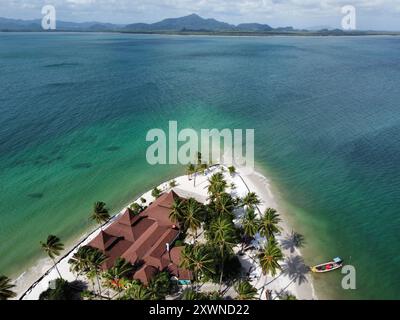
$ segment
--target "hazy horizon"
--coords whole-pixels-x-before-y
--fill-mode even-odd
[[[357,11],[357,30],[400,31],[400,2],[395,0],[310,0],[306,1],[292,0],[221,0],[217,1],[211,0],[196,1],[192,0],[138,0],[134,1],[122,0],[55,0],[51,1],[31,0],[24,0],[17,2],[13,0],[2,0],[0,16],[5,18],[29,20],[34,19],[41,19],[41,8],[46,4],[52,4],[57,8],[57,20],[76,22],[89,22],[93,21],[117,24],[144,23],[153,23],[168,18],[174,18],[188,15],[195,13],[204,18],[212,18],[235,25],[242,23],[259,23],[268,24],[274,27],[292,26],[298,29],[331,28],[340,28],[343,15],[340,9],[345,5],[353,5]]]

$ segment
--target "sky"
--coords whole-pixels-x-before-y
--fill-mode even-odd
[[[47,4],[55,5],[58,20],[79,22],[88,21],[94,21],[124,24],[140,22],[156,22],[165,18],[178,17],[190,14],[196,13],[205,18],[214,18],[218,20],[234,24],[250,22],[266,23],[274,27],[292,26],[296,28],[319,28],[323,27],[340,28],[343,15],[340,9],[347,4],[356,7],[357,29],[362,30],[393,30],[400,31],[400,0],[0,0],[0,17],[24,19],[41,19],[41,8]]]

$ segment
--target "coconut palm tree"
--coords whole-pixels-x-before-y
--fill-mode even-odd
[[[151,194],[155,199],[159,198],[162,194],[162,191],[157,187],[156,187],[152,190]]]
[[[249,209],[248,209],[243,217],[241,222],[244,235],[247,237],[252,238],[256,235],[259,230],[260,221],[258,220],[254,210],[253,208]]]
[[[191,164],[189,164],[186,169],[186,173],[188,176],[189,181],[191,177],[194,173],[195,175],[196,169],[195,165]]]
[[[151,298],[151,292],[139,282],[135,280],[129,284],[127,285],[127,289],[125,291],[124,299],[129,300],[150,300]]]
[[[182,222],[184,211],[185,205],[185,201],[182,201],[184,200],[177,198],[179,199],[175,199],[173,204],[172,204],[170,216],[169,216],[171,220],[172,221],[177,224]]]
[[[226,181],[224,180],[222,181],[211,182],[208,187],[208,193],[210,196],[210,198],[212,201],[219,198],[222,194],[226,192],[227,186],[228,186]]]
[[[198,281],[204,273],[214,273],[213,260],[209,253],[207,251],[206,247],[202,246],[186,246],[182,252],[181,257],[181,263],[180,267],[192,271],[194,276],[194,280]]]
[[[107,222],[110,218],[109,212],[107,208],[106,207],[106,203],[102,202],[96,202],[94,205],[93,211],[90,217],[91,220],[101,225],[101,229],[102,229],[102,225]]]
[[[102,293],[101,290],[101,286],[99,276],[100,273],[103,265],[106,261],[108,259],[104,253],[99,250],[95,249],[93,249],[88,258],[89,260],[90,271],[94,274],[97,280],[97,281],[99,292],[100,297]]]
[[[280,248],[279,248],[275,239],[271,238],[268,242],[268,244],[264,247],[259,255],[260,264],[264,275],[271,274],[274,278],[276,275],[278,270],[282,269],[279,262],[283,260],[283,254]]]
[[[12,287],[13,288],[16,286],[12,284],[10,279],[7,277],[3,275],[0,275],[0,300],[5,300],[16,297],[16,293],[12,291]]]
[[[78,249],[78,251],[74,253],[72,257],[68,262],[70,266],[70,270],[78,276],[83,273],[87,273],[90,269],[90,261],[89,257],[93,250],[93,248],[88,246],[83,246]]]
[[[260,222],[257,218],[257,217],[253,208],[249,208],[245,213],[241,221],[242,239],[242,252],[244,248],[244,245],[250,243],[251,239],[252,240],[259,230]]]
[[[199,295],[195,290],[191,289],[185,289],[181,297],[182,300],[199,300]]]
[[[193,198],[189,198],[185,203],[184,213],[183,214],[182,219],[185,229],[187,228],[193,232],[194,232],[194,238],[196,241],[197,237],[197,231],[201,226],[201,221],[204,213],[204,209],[202,205]]]
[[[234,289],[238,295],[235,300],[254,300],[258,292],[256,288],[251,285],[248,281],[240,280],[234,285]]]
[[[216,245],[219,249],[220,263],[221,270],[220,279],[220,289],[222,286],[223,275],[224,269],[224,265],[226,257],[233,252],[233,248],[235,244],[236,240],[236,230],[234,225],[232,221],[224,217],[218,217],[211,222],[209,233],[208,231],[208,236],[212,243]]]
[[[148,292],[149,291],[151,300],[163,300],[169,294],[171,290],[171,286],[170,275],[168,272],[160,272],[151,280],[147,287]]]
[[[261,204],[261,202],[257,194],[253,192],[249,192],[242,200],[242,205],[247,207],[249,208],[253,208],[260,204]]]
[[[56,263],[55,258],[60,255],[60,251],[64,250],[64,245],[57,236],[51,235],[49,235],[46,241],[47,242],[40,242],[42,250],[50,257],[53,262],[55,268],[60,278],[62,279],[62,277]]]
[[[232,213],[235,207],[235,205],[234,200],[230,194],[224,192],[219,195],[214,201],[214,208],[216,212],[222,216],[225,215],[232,218]]]
[[[132,272],[134,268],[129,262],[122,258],[117,258],[113,267],[108,270],[101,275],[105,281],[106,286],[116,290],[119,294],[122,292],[124,285],[124,279],[128,277]]]
[[[271,208],[268,208],[261,219],[260,224],[260,232],[261,236],[265,237],[268,239],[275,236],[275,234],[279,234],[280,232],[280,228],[278,225],[281,220],[276,210]]]

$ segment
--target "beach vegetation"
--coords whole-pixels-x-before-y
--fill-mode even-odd
[[[192,271],[194,278],[195,282],[201,281],[205,274],[214,274],[215,272],[214,262],[213,255],[209,253],[209,248],[203,245],[197,245],[193,246],[187,245],[183,250],[181,254],[181,263],[180,267]]]
[[[124,294],[121,299],[122,300],[151,300],[152,294],[152,292],[147,289],[141,282],[136,280],[132,280],[126,284],[126,291],[125,289]]]
[[[210,242],[218,248],[219,257],[220,278],[219,282],[221,290],[222,285],[224,270],[224,265],[227,257],[233,254],[233,248],[237,242],[236,234],[236,229],[231,219],[225,217],[219,216],[211,222],[210,227],[206,234]]]
[[[169,295],[172,292],[174,287],[172,282],[170,281],[171,277],[169,273],[165,271],[157,274],[149,283],[147,287],[148,292],[149,290],[150,296],[150,300],[164,300],[168,294]]]
[[[105,254],[99,250],[94,248],[93,247],[88,257],[89,270],[88,274],[87,274],[89,278],[94,277],[96,278],[98,287],[98,293],[101,298],[102,292],[102,290],[100,280],[100,275],[102,271],[102,267],[105,262],[106,262],[107,258]]]
[[[106,203],[102,202],[96,202],[93,207],[93,211],[90,216],[90,219],[101,226],[101,230],[103,224],[110,220],[110,215],[108,210],[106,206]]]
[[[129,207],[130,211],[133,215],[139,215],[142,211],[143,213],[144,207],[139,204],[135,202],[136,203],[134,203]]]
[[[44,252],[49,256],[52,261],[57,272],[60,278],[62,279],[62,277],[56,263],[55,258],[60,255],[61,251],[64,249],[64,245],[57,236],[53,235],[49,235],[46,241],[44,242],[40,242],[41,247]]]
[[[169,183],[169,187],[171,188],[175,188],[177,185],[177,184],[176,180],[171,180]]]
[[[228,167],[229,174],[232,176],[234,176],[236,173],[236,168],[233,166],[229,166],[231,167]]]
[[[12,290],[15,286],[8,277],[4,276],[5,275],[0,275],[0,300],[7,300],[16,297],[16,293]]]
[[[276,236],[275,235],[280,233],[280,229],[279,224],[281,220],[279,217],[279,215],[275,209],[269,208],[263,213],[265,214],[261,217],[260,226],[260,235],[268,239],[269,239]]]
[[[156,187],[152,190],[151,194],[154,198],[158,198],[162,195],[162,191],[157,187]]]
[[[120,293],[122,292],[124,287],[124,283],[126,280],[132,273],[134,269],[133,265],[129,263],[129,262],[122,258],[117,258],[115,262],[113,267],[102,273],[102,277],[104,281],[106,287],[110,288]]]
[[[259,260],[262,270],[265,275],[269,274],[275,277],[278,271],[282,269],[280,263],[283,259],[283,253],[279,247],[277,242],[274,238],[270,238],[267,243],[264,247],[259,254]]]
[[[289,292],[284,292],[280,297],[279,299],[282,300],[292,301],[297,300],[297,297]]]
[[[244,280],[240,280],[235,283],[234,288],[234,289],[237,294],[236,300],[254,300],[256,297],[257,293],[258,293],[256,288],[251,285],[249,281]]]
[[[249,208],[254,208],[257,206],[261,204],[261,201],[256,193],[252,192],[249,192],[242,200],[242,206]]]
[[[67,281],[62,279],[56,279],[54,282],[54,288],[49,288],[45,291],[40,294],[39,299],[40,300],[53,300],[57,301],[68,300],[80,300],[81,298],[81,291],[76,289],[77,288]]]
[[[70,266],[70,270],[78,276],[82,274],[87,274],[90,270],[90,256],[93,250],[93,248],[88,246],[82,246],[76,251],[68,262]]]

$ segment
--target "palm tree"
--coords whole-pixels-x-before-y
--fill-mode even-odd
[[[99,277],[99,273],[101,272],[102,268],[103,265],[108,258],[107,257],[104,253],[99,250],[95,249],[93,249],[89,256],[89,261],[90,271],[94,273],[95,277],[96,277],[99,290],[99,292],[100,298],[102,293],[101,291],[101,287]]]
[[[171,290],[171,286],[170,275],[168,272],[160,272],[151,280],[147,287],[148,292],[149,291],[151,300],[163,300],[169,294]]]
[[[64,250],[64,246],[63,244],[58,237],[53,235],[49,235],[46,241],[47,242],[40,242],[42,250],[46,252],[46,254],[50,257],[53,262],[55,268],[58,273],[59,276],[62,280],[62,277],[56,263],[55,258],[60,255],[60,251]]]
[[[259,255],[260,264],[264,275],[271,274],[274,278],[276,275],[278,270],[282,269],[279,262],[283,260],[283,254],[280,248],[279,248],[275,239],[271,238],[268,242],[268,244],[264,247]]]
[[[231,167],[228,167],[229,174],[232,176],[236,173],[236,168],[233,166],[229,166]]]
[[[5,300],[16,297],[16,293],[10,290],[16,286],[12,284],[10,279],[7,277],[3,275],[0,275],[0,300]]]
[[[213,263],[213,259],[207,251],[206,247],[202,246],[186,246],[182,252],[181,257],[181,263],[180,267],[193,271],[194,279],[197,282],[203,274],[207,272],[210,273],[214,273]]]
[[[184,300],[197,300],[199,299],[199,295],[195,290],[191,289],[185,289],[183,293],[181,299]]]
[[[151,194],[153,197],[157,199],[158,198],[162,195],[162,191],[157,187],[156,187],[152,190]]]
[[[253,192],[249,192],[242,200],[242,204],[243,206],[247,206],[249,208],[253,208],[260,204],[261,202],[257,194]]]
[[[220,290],[222,285],[224,266],[225,259],[227,255],[232,253],[236,238],[236,230],[234,225],[232,221],[226,218],[222,217],[218,217],[210,224],[209,236],[211,243],[215,244],[219,248],[221,273],[220,276]]]
[[[251,285],[248,281],[244,281],[242,280],[237,282],[234,286],[235,291],[238,295],[235,300],[254,300],[258,292],[256,288]]]
[[[190,178],[196,171],[196,169],[194,165],[193,164],[189,164],[186,169],[186,173],[188,176],[189,181],[190,179]]]
[[[90,217],[90,219],[101,225],[101,229],[102,229],[102,225],[110,219],[110,216],[107,208],[106,207],[106,203],[102,202],[97,202],[94,204],[94,208],[92,213]]]
[[[189,198],[185,203],[185,206],[184,213],[182,217],[183,223],[184,223],[184,227],[194,232],[194,238],[196,241],[197,237],[197,231],[201,226],[201,222],[202,216],[204,212],[202,205],[193,198]]]
[[[229,217],[231,217],[233,211],[235,207],[234,201],[231,195],[229,194],[224,192],[219,195],[214,201],[215,211],[222,216],[225,215]]]
[[[135,280],[131,282],[133,283],[128,284],[127,289],[126,288],[124,299],[131,300],[150,300],[151,298],[151,292],[139,282]]]
[[[242,231],[242,237],[243,235],[242,242],[242,252],[244,248],[244,245],[249,243],[252,240],[259,230],[260,222],[257,218],[257,217],[253,208],[249,208],[245,213],[241,221]]]
[[[210,199],[213,200],[218,199],[222,194],[226,192],[227,184],[228,183],[224,180],[220,181],[212,182],[211,181],[208,187],[208,194],[210,195]]]
[[[123,280],[129,276],[132,272],[134,268],[133,267],[129,262],[122,258],[118,258],[115,262],[114,266],[105,272],[102,275],[105,280],[106,285],[111,288],[116,289],[117,292],[122,292],[124,282]]]
[[[275,234],[279,234],[280,232],[280,228],[278,225],[281,220],[276,210],[271,208],[268,208],[261,219],[260,226],[260,232],[261,236],[265,237],[268,239],[275,236]]]
[[[252,238],[256,235],[259,230],[260,221],[258,220],[256,215],[254,209],[250,208],[252,209],[248,209],[243,217],[241,222],[244,235],[250,238]]]
[[[172,204],[170,216],[169,216],[171,220],[172,221],[177,224],[181,222],[183,218],[185,203],[184,201],[178,198],[179,199],[175,199],[173,204]]]
[[[78,276],[83,273],[87,273],[90,269],[90,254],[92,253],[93,249],[92,247],[87,246],[83,246],[78,249],[78,251],[74,253],[71,259],[70,258],[68,262],[70,265],[70,270]]]

